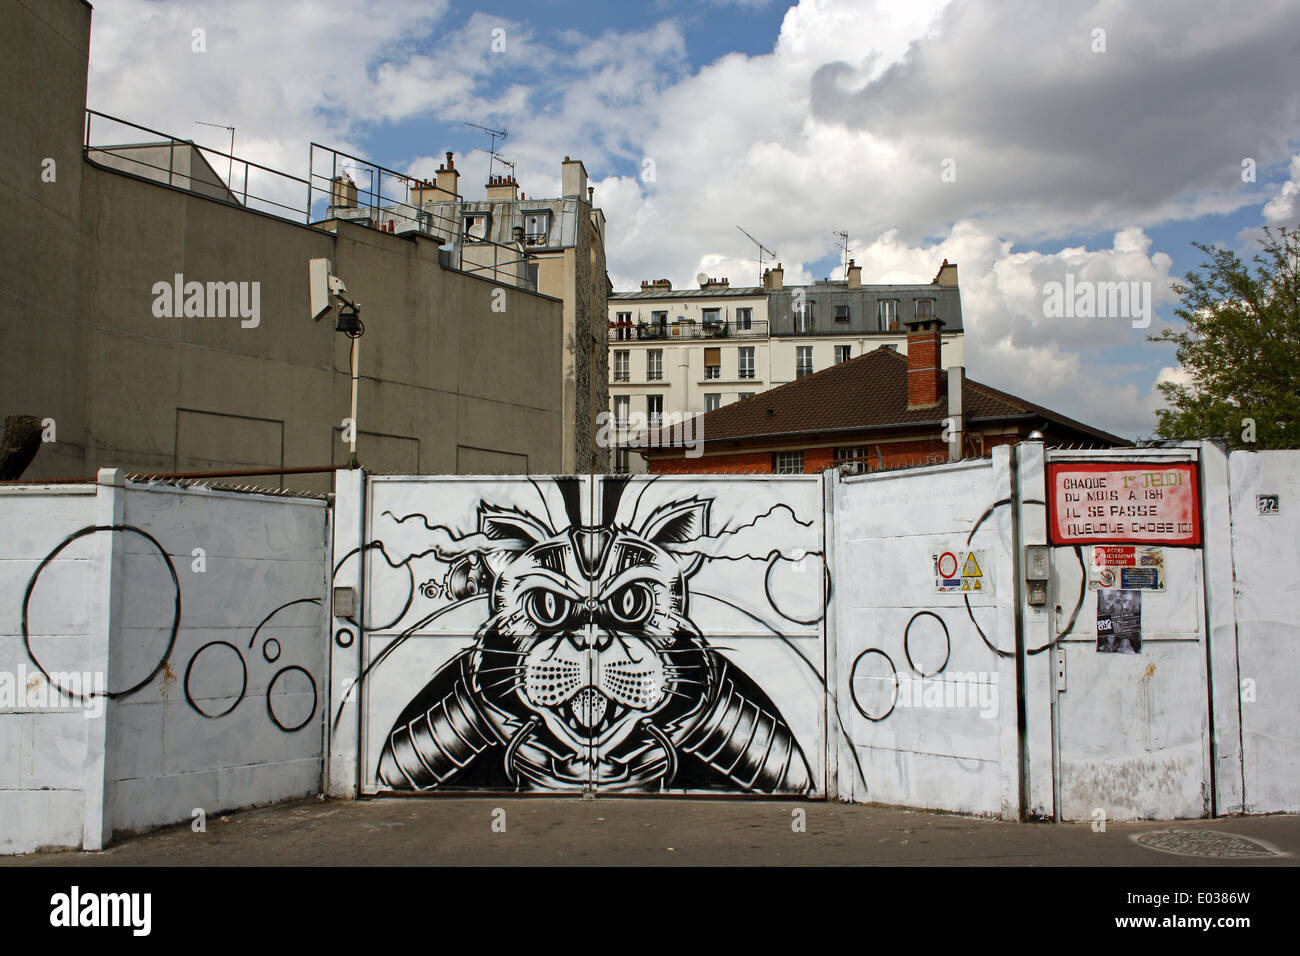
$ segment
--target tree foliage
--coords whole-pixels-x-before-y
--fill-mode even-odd
[[[1163,382],[1158,385],[1169,407],[1158,412],[1157,435],[1169,439],[1224,438],[1233,448],[1300,448],[1300,232],[1281,227],[1276,235],[1267,227],[1252,269],[1230,250],[1194,243],[1209,259],[1172,286],[1182,303],[1174,312],[1186,325],[1179,330],[1167,328],[1149,340],[1174,342],[1179,363],[1190,375],[1191,383]]]

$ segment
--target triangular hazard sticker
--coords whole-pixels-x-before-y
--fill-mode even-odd
[[[963,577],[978,577],[982,576],[982,572],[976,560],[974,552],[969,553],[962,572]]]

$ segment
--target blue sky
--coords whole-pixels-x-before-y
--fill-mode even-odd
[[[960,266],[968,374],[1098,426],[1139,438],[1154,428],[1155,382],[1183,378],[1170,348],[1145,339],[1173,318],[1169,284],[1201,261],[1192,240],[1226,244],[1249,254],[1261,225],[1294,225],[1300,217],[1300,6],[1284,0],[1253,2],[1246,17],[1221,0],[1060,2],[1044,0],[713,0],[632,4],[545,0],[484,3],[339,0],[335,3],[171,0],[105,0],[94,7],[88,101],[93,108],[224,149],[224,133],[194,124],[195,119],[234,123],[238,155],[301,174],[310,141],[333,145],[403,172],[426,175],[452,150],[468,197],[481,196],[487,139],[467,121],[511,131],[500,147],[529,195],[555,195],[564,155],[583,159],[609,224],[608,269],[617,289],[664,275],[685,286],[700,272],[754,282],[753,248],[734,227],[740,224],[778,252],[789,283],[840,274],[835,230],[847,230],[865,281],[929,281],[944,257]],[[1062,319],[1045,315],[1043,287],[1070,274],[1077,281],[1150,283],[1155,319],[1145,331],[1124,318]],[[1241,163],[1255,161],[1255,182],[1243,182]]]

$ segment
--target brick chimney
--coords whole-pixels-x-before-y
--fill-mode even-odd
[[[905,322],[908,331],[907,346],[907,393],[909,410],[936,406],[940,402],[939,382],[942,320],[934,317],[920,317]]]
[[[700,288],[703,290],[714,288],[719,288],[724,289],[729,287],[729,278],[715,278],[706,276],[700,283]]]
[[[783,268],[781,263],[778,263],[776,267],[763,270],[763,288],[768,291],[780,291],[783,287]]]
[[[486,187],[486,196],[489,201],[515,201],[518,197],[518,183],[512,174],[496,176],[491,176]]]
[[[663,278],[655,280],[642,280],[641,285],[642,291],[672,291],[672,285],[669,279]]]
[[[861,288],[861,267],[856,265],[854,259],[849,259],[846,273],[847,287],[855,289]]]

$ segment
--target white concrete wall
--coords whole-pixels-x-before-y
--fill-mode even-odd
[[[108,774],[111,828],[118,833],[189,819],[195,807],[209,813],[316,793],[320,788],[323,714],[326,696],[326,505],[320,500],[184,489],[158,484],[126,487],[125,523],[145,529],[166,547],[180,580],[183,606],[181,628],[162,672],[143,689],[111,704]],[[171,580],[155,550],[140,537],[128,537],[117,567],[127,612],[111,658],[116,683],[130,685],[147,675],[166,641],[171,612]],[[203,549],[203,565],[196,560],[195,549]]]
[[[992,462],[964,463],[842,479],[834,484],[834,549],[831,560],[836,569],[832,643],[837,675],[831,735],[838,735],[838,795],[847,800],[907,805],[981,814],[1014,816],[1018,811],[1016,774],[1004,779],[1004,765],[1014,769],[1017,751],[1010,509],[994,504],[1009,497],[1009,454],[999,448]],[[986,590],[981,594],[936,591],[933,555],[971,548],[984,552]]]
[[[1300,474],[1299,451],[1234,452],[1229,457],[1232,552],[1235,575],[1235,642],[1238,671],[1215,679],[1237,682],[1240,689],[1240,769],[1244,813],[1300,812],[1300,634]],[[1260,495],[1280,497],[1278,513],[1261,514],[1257,500]],[[1221,765],[1220,773],[1231,773]]]
[[[87,717],[94,712],[65,699],[63,707],[37,706],[49,686],[28,656],[22,637],[22,610],[26,591],[43,559],[72,534],[96,523],[95,485],[0,487],[0,853],[22,853],[46,847],[81,846],[90,771],[103,760],[103,716]],[[92,635],[103,588],[97,589],[96,563],[103,559],[101,536],[85,536],[70,544],[42,570],[30,596],[29,623],[33,650],[49,671],[103,672],[104,664]],[[91,803],[99,797],[92,785]]]
[[[326,696],[327,511],[325,501],[124,483],[119,473],[105,471],[98,485],[0,490],[0,681],[18,675],[37,689],[43,680],[22,642],[21,614],[30,584],[29,625],[33,655],[58,684],[71,686],[58,672],[94,675],[79,706],[0,706],[0,852],[26,852],[44,847],[100,848],[116,835],[191,819],[196,808],[207,814],[309,794],[320,790],[323,716]]]

